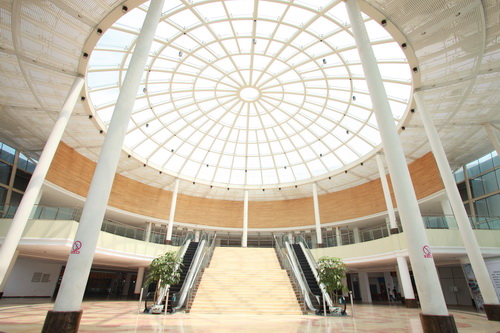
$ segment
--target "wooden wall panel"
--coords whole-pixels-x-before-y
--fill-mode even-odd
[[[310,198],[276,201],[249,201],[249,228],[268,228],[272,227],[277,228],[303,226],[314,224],[314,215],[313,200],[311,196]]]
[[[386,210],[384,198],[380,181],[379,179],[348,189],[319,196],[320,215],[322,223],[334,222],[373,214]],[[140,183],[120,175],[116,175],[108,205],[142,215],[168,220],[172,193],[164,190]],[[177,222],[233,228],[241,228],[243,221],[243,201],[216,200],[179,194],[175,218]],[[314,211],[312,198],[264,202],[249,201],[249,228],[278,228],[314,225]],[[65,144],[61,143],[47,176],[47,180],[76,194],[86,197],[96,164],[87,159]],[[428,153],[409,165],[410,172],[418,199],[426,197],[444,188],[432,154]]]
[[[243,201],[217,200],[178,194],[177,205],[175,217],[175,221],[180,222],[231,228],[242,228],[243,224]]]
[[[325,223],[355,218],[369,215],[386,210],[384,197],[380,180],[379,179],[348,189],[319,196],[318,198],[320,210],[321,222]]]

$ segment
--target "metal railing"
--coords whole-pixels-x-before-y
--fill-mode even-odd
[[[183,307],[188,308],[191,303],[193,302],[196,290],[195,285],[200,281],[202,274],[203,270],[208,266],[211,260],[214,251],[215,245],[215,240],[217,236],[216,232],[210,242],[210,236],[205,233],[207,239],[206,244],[201,255],[199,262],[194,269],[192,276],[187,287],[186,302],[181,302],[173,309],[177,310]]]
[[[307,244],[304,240],[302,236],[298,236],[296,239],[296,243],[300,244],[305,256],[308,263],[312,271],[317,283],[321,290],[323,298],[326,302],[330,310],[332,309],[334,305],[330,296],[326,290],[326,288],[324,284],[320,282],[319,277],[317,272],[318,268],[318,265]]]
[[[275,248],[279,259],[283,269],[287,270],[292,280],[292,284],[298,289],[301,301],[303,300],[308,310],[315,313],[318,309],[313,305],[312,301],[315,297],[310,290],[307,281],[291,248],[288,235],[276,236],[275,237]],[[318,299],[315,300],[319,303]]]
[[[176,255],[176,261],[180,263],[176,265],[174,272],[178,270],[185,254],[190,244],[193,240],[194,239],[194,235],[192,233],[188,233],[185,238],[181,246]],[[166,296],[167,298],[168,296],[168,292],[170,288],[170,284],[165,287],[160,289],[159,296],[156,301],[156,305],[161,305]],[[168,303],[168,298],[165,302],[165,307],[167,307]],[[158,285],[160,282],[159,280]]]

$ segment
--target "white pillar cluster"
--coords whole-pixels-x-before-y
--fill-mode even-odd
[[[382,79],[361,14],[357,0],[346,0],[346,7],[352,27],[353,33],[358,49],[362,65],[377,121],[396,198],[403,228],[408,239],[408,250],[417,286],[419,291],[421,308],[424,315],[443,316],[449,316],[434,262],[427,238],[417,200],[398,133],[395,126],[387,96]]]
[[[422,91],[419,90],[415,91],[414,96],[420,116],[430,143],[432,151],[453,211],[455,215],[457,225],[474,272],[485,303],[486,304],[496,305],[500,304],[495,289],[491,280],[485,263],[470,223],[451,170],[437,131],[430,115],[426,108]]]
[[[4,280],[8,279],[8,271],[23,233],[28,220],[35,204],[39,198],[40,191],[52,161],[70,118],[79,96],[84,83],[84,79],[78,75],[75,79],[47,141],[31,178],[4,240],[0,250],[0,286],[5,286]],[[2,288],[0,292],[4,292]]]

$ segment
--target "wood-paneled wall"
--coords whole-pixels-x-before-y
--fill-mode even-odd
[[[320,215],[322,223],[334,222],[373,214],[386,210],[380,179],[348,189],[319,196]],[[163,219],[169,219],[170,204],[172,196],[171,192],[140,183],[116,174],[110,198],[109,205],[120,209],[147,216]],[[217,200],[178,194],[175,221],[179,222],[233,228],[241,228],[243,219],[243,201]],[[313,198],[303,198],[291,200],[261,202],[257,201],[249,201],[249,228],[275,228],[309,226],[314,224]],[[61,143],[47,176],[47,180],[74,193],[86,197],[96,164],[87,159],[65,144]],[[410,171],[417,196],[420,200],[444,188],[432,154],[429,153],[409,165]],[[393,195],[393,204],[396,205]]]

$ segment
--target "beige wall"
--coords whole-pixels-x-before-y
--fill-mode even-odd
[[[380,180],[376,180],[352,188],[319,196],[320,215],[323,223],[339,221],[378,213],[386,210]],[[143,184],[116,174],[110,198],[109,205],[120,209],[147,216],[163,219],[169,219],[170,202],[172,197],[171,192]],[[233,228],[241,228],[243,219],[243,201],[233,201],[209,199],[179,194],[177,202],[176,217],[177,222]],[[313,198],[263,202],[257,201],[249,201],[249,228],[273,228],[306,226],[314,224]],[[82,156],[65,144],[61,143],[47,176],[47,180],[76,194],[86,197],[96,164]],[[442,183],[432,154],[429,153],[409,165],[417,197],[421,199],[443,189]]]

